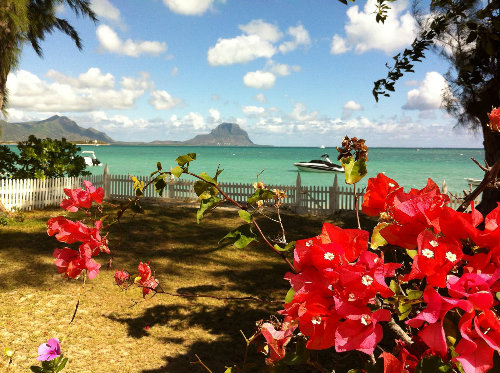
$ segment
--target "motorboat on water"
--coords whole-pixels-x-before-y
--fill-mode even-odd
[[[340,165],[334,164],[329,158],[329,154],[323,154],[320,160],[312,160],[308,162],[298,162],[293,164],[298,168],[299,171],[316,172],[344,172],[344,168]]]
[[[84,158],[85,162],[87,166],[102,166],[102,164],[97,158],[95,155],[94,151],[82,151],[82,154]]]

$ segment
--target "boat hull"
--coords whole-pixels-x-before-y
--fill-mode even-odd
[[[309,164],[301,164],[295,163],[294,166],[300,171],[306,172],[327,173],[332,173],[336,172],[339,173],[343,173],[345,170],[341,167],[331,167],[319,165]]]

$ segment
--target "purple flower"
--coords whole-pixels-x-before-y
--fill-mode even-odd
[[[51,338],[45,343],[41,344],[38,348],[38,352],[39,356],[38,356],[37,360],[42,361],[47,361],[52,360],[60,356],[61,355],[60,344],[59,340],[56,338]]]

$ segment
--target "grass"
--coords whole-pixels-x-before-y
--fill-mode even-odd
[[[242,363],[245,343],[239,330],[251,336],[257,320],[268,318],[281,308],[281,304],[274,304],[201,298],[185,298],[159,294],[144,302],[133,303],[142,299],[139,288],[123,291],[114,284],[113,277],[115,269],[125,268],[136,274],[138,261],[149,261],[164,290],[173,293],[194,293],[236,297],[252,296],[282,300],[289,287],[282,277],[288,270],[286,264],[266,247],[253,243],[248,248],[240,250],[225,242],[217,243],[227,232],[241,224],[234,210],[218,210],[206,217],[199,226],[195,221],[196,207],[161,204],[149,206],[145,215],[137,216],[125,215],[122,226],[122,244],[117,248],[120,233],[116,225],[110,235],[113,255],[112,270],[107,270],[105,264],[108,259],[104,253],[96,258],[103,266],[98,278],[86,282],[75,321],[69,325],[82,284],[81,280],[68,280],[57,274],[51,254],[54,249],[65,246],[47,235],[45,224],[48,218],[63,214],[74,220],[74,215],[58,209],[27,212],[25,222],[12,222],[0,228],[0,347],[16,350],[9,372],[27,372],[31,364],[36,364],[37,347],[49,338],[56,337],[62,340],[62,351],[70,360],[64,372],[125,373],[202,372],[206,371],[200,364],[190,364],[196,361],[196,354],[214,372],[223,372],[226,366]],[[289,241],[318,235],[325,220],[351,229],[356,226],[354,214],[326,218],[302,217],[286,214],[283,218]],[[255,370],[262,371],[263,356],[251,347],[249,360],[261,366]],[[266,233],[273,237],[279,234],[279,227],[273,223],[264,223]],[[373,222],[363,222],[365,228],[373,227]],[[1,362],[6,365],[7,358],[3,356]]]

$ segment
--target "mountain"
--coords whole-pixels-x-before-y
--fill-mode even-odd
[[[191,139],[182,142],[182,145],[205,146],[256,146],[250,139],[247,132],[240,128],[238,124],[232,123],[223,123],[219,125],[208,134],[198,135]]]
[[[111,143],[115,141],[104,133],[92,128],[84,128],[77,125],[77,123],[64,116],[58,116],[56,115],[44,120],[19,123],[10,123],[0,120],[0,124],[2,128],[2,135],[1,140],[7,142],[17,142],[27,140],[29,135],[34,135],[38,138],[45,138],[60,139],[64,137],[69,141],[81,142],[98,140],[100,142]]]

